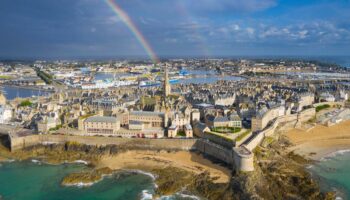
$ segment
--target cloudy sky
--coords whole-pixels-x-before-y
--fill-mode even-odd
[[[224,56],[287,55],[350,55],[350,0],[223,0],[114,0],[130,17],[142,33],[158,56]],[[44,58],[103,57],[124,56],[148,56],[141,45],[121,19],[113,11],[104,0],[0,0],[0,58],[27,58],[31,57]]]

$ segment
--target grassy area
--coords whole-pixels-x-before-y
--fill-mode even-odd
[[[251,131],[252,130],[247,130],[247,131],[243,133],[237,137],[236,137],[235,141],[238,141],[236,142],[240,141],[248,135]]]
[[[7,79],[5,80],[13,79],[13,77],[11,76],[4,75],[0,75],[0,79]]]
[[[155,105],[157,101],[156,100],[155,98],[151,97],[142,97],[142,100],[145,105]]]
[[[52,82],[53,77],[49,74],[45,72],[40,70],[41,69],[37,69],[37,75],[47,84],[51,84]]]
[[[229,142],[233,142],[233,139],[224,134],[222,134],[214,132],[206,132],[206,133],[214,135],[222,138],[229,141]]]
[[[318,112],[325,109],[330,108],[330,105],[326,104],[322,105],[320,105],[316,107],[316,112]]]
[[[97,115],[94,113],[90,113],[92,114],[88,114],[78,117],[81,119],[85,119],[92,116]]]
[[[177,136],[184,136],[185,138],[186,134],[184,131],[181,130],[177,132]]]
[[[33,103],[32,102],[28,100],[26,100],[22,101],[19,105],[21,107],[28,107],[32,106]]]
[[[264,147],[266,147],[272,143],[272,141],[273,143],[275,139],[272,137],[265,137],[261,145]]]
[[[57,126],[49,129],[49,131],[56,131],[60,129],[61,127],[62,129],[62,125],[57,125]]]
[[[211,129],[212,131],[220,133],[237,133],[241,131],[241,128],[235,127],[215,127]]]
[[[317,121],[316,116],[314,116],[314,117],[308,120],[307,122],[310,123],[316,123]]]

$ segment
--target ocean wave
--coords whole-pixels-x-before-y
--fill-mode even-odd
[[[126,171],[142,174],[148,176],[152,178],[152,180],[155,180],[156,178],[157,177],[153,174],[149,172],[147,172],[140,170],[126,170]]]
[[[153,194],[151,193],[147,190],[143,190],[141,195],[141,199],[139,200],[152,200],[153,198]]]
[[[320,159],[320,161],[327,161],[337,156],[347,154],[345,153],[350,153],[350,149],[342,149],[344,150],[339,150],[328,154]]]
[[[200,198],[194,195],[185,194],[181,193],[177,193],[180,197],[185,198],[193,199],[196,200],[200,200]]]
[[[81,182],[76,183],[72,184],[64,184],[64,186],[72,186],[81,187],[79,188],[84,187],[89,187],[96,183],[100,181],[99,179],[98,181],[90,182],[87,183]]]
[[[72,186],[81,187],[79,188],[84,187],[89,187],[99,182],[104,180],[105,177],[110,177],[114,175],[114,173],[110,174],[102,174],[100,179],[99,179],[95,181],[85,183],[81,182],[71,184],[67,183],[69,184],[62,184],[65,186]]]
[[[202,200],[197,196],[188,194],[184,194],[184,193],[179,192],[177,193],[176,193],[172,195],[161,196],[161,197],[156,200],[175,200],[181,198],[179,199],[194,200]]]
[[[32,163],[41,164],[41,161],[40,160],[32,159],[31,161]]]
[[[314,167],[313,165],[310,165],[306,166],[306,169],[310,169]]]
[[[90,163],[88,161],[82,160],[76,160],[71,163],[82,164],[87,165]]]

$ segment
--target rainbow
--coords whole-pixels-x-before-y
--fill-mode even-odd
[[[139,42],[151,59],[154,64],[159,63],[159,59],[156,54],[153,50],[148,42],[137,27],[132,20],[124,10],[113,0],[105,0],[108,5],[113,11],[124,23],[129,29]]]

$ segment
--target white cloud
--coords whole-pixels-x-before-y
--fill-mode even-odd
[[[105,20],[106,24],[113,24],[118,23],[122,21],[118,16],[114,15],[112,16],[108,16]]]
[[[246,28],[247,33],[250,35],[254,35],[255,31],[255,29],[250,27]]]
[[[177,43],[178,41],[178,39],[174,38],[165,38],[164,42],[165,41],[167,43]]]
[[[205,11],[236,11],[251,12],[263,10],[273,7],[277,5],[277,1],[275,0],[219,0],[221,1],[215,0],[201,0],[199,3],[198,0],[183,0],[183,2],[187,4],[188,8],[190,8]]]
[[[298,36],[299,34],[299,38],[304,39],[306,38],[309,31],[307,30],[301,30],[303,31],[299,31]]]

